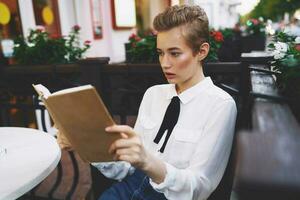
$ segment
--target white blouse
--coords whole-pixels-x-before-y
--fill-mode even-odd
[[[156,191],[164,193],[167,199],[175,200],[190,199],[202,200],[208,198],[220,182],[226,167],[230,153],[234,133],[236,117],[237,112],[235,102],[231,96],[227,93],[213,84],[210,78],[208,76],[197,84],[178,95],[174,84],[157,85],[150,88],[145,92],[139,111],[137,120],[134,128],[136,133],[140,134],[144,145],[147,150],[165,162],[167,170],[167,174],[164,181],[159,184],[155,184],[150,178],[150,183]],[[180,113],[178,121],[167,143],[164,153],[160,153],[159,150],[164,141],[165,134],[158,144],[153,142],[162,122],[166,110],[173,96],[178,96],[180,100]],[[132,168],[129,163],[121,162],[115,162],[111,163],[102,163],[94,164],[103,174],[111,178],[120,179],[124,178],[127,174],[133,172]]]

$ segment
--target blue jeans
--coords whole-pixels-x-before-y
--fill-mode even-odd
[[[163,193],[158,192],[153,189],[149,182],[149,177],[145,175],[142,171],[138,170],[136,170],[132,175],[128,176],[123,180],[120,182],[113,185],[108,189],[102,193],[102,194],[98,200],[166,200],[166,198]]]

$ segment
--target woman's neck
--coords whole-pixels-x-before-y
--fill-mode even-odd
[[[201,68],[200,72],[196,75],[194,76],[190,79],[181,84],[176,84],[175,89],[176,87],[176,91],[178,95],[185,91],[186,90],[192,87],[198,83],[205,79],[205,77],[203,73],[202,68]]]

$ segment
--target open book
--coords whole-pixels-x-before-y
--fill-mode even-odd
[[[74,149],[84,161],[93,162],[101,162],[112,161],[113,159],[112,155],[108,153],[108,151],[110,144],[121,136],[116,133],[109,133],[105,132],[105,128],[114,124],[113,120],[106,108],[101,98],[94,87],[90,85],[86,85],[62,90],[55,92],[51,94],[47,88],[40,84],[33,86],[43,101],[55,124],[59,131],[64,134],[71,144]]]

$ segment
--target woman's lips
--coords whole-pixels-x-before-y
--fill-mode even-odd
[[[176,74],[172,73],[164,72],[166,73],[164,73],[167,79],[174,79],[176,76]]]

